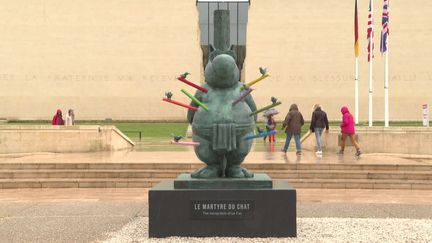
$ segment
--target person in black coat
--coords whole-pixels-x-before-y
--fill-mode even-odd
[[[314,132],[316,137],[317,147],[317,154],[320,155],[322,154],[321,140],[321,136],[324,129],[325,128],[327,133],[329,129],[329,122],[328,124],[327,114],[324,112],[319,104],[315,104],[313,108],[313,110],[310,128],[311,132]]]

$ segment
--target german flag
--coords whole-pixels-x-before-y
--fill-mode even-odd
[[[355,57],[358,57],[359,55],[359,38],[358,31],[358,15],[357,4],[357,0],[355,0],[355,8],[354,25],[354,31],[355,41],[354,45]]]

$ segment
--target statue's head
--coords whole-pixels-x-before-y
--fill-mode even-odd
[[[236,85],[239,79],[239,70],[236,64],[234,57],[234,52],[231,50],[223,52],[218,50],[214,50],[210,55],[209,61],[205,69],[205,77],[206,83],[210,86],[214,88],[228,88]]]

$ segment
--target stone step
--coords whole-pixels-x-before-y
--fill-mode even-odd
[[[150,188],[159,182],[159,179],[130,178],[112,179],[110,178],[106,179],[102,178],[98,179],[55,179],[42,179],[38,180],[28,179],[0,179],[0,189],[34,188]],[[432,181],[422,180],[384,180],[362,179],[290,179],[288,183],[292,184],[295,188],[328,188],[351,189],[401,189],[424,190],[432,190]]]
[[[97,179],[81,178],[69,178],[65,179],[57,178],[49,178],[47,179],[0,179],[0,189],[8,189],[31,188],[149,188],[160,182],[160,179],[140,178],[131,179],[125,178],[101,178]]]
[[[163,169],[186,170],[191,170],[199,168],[203,166],[203,164],[193,163],[128,163],[91,163],[79,162],[67,163],[63,162],[55,163],[29,163],[25,162],[21,163],[17,162],[11,163],[0,162],[0,170],[31,170],[54,169],[84,169],[88,170],[99,169],[158,169],[163,170]]]
[[[67,163],[29,163],[25,162],[21,163],[4,163],[0,163],[0,170],[8,170],[53,169],[89,169],[87,170],[110,169],[168,169],[186,171],[192,171],[205,165],[201,163],[138,163]],[[327,163],[312,164],[306,163],[303,164],[299,163],[287,163],[283,164],[279,163],[263,163],[261,164],[244,164],[245,167],[252,170],[348,170],[377,171],[381,170],[388,171],[432,171],[432,165],[420,165],[398,164],[349,164]]]
[[[153,178],[162,179],[166,178],[169,179],[176,178],[179,174],[184,173],[188,173],[191,171],[171,170],[156,170],[152,169],[142,170],[119,169],[105,170],[74,169],[73,169],[45,169],[41,170],[0,170],[0,179],[28,179],[35,178],[33,179],[56,178],[114,178]]]
[[[65,178],[149,178],[155,178],[160,179],[177,177],[181,173],[188,173],[191,171],[181,170],[157,170],[153,169],[141,170],[118,169],[114,170],[65,169],[66,170],[52,169],[43,169],[41,170],[0,170],[0,179],[22,179]],[[419,171],[371,171],[333,170],[253,170],[257,173],[266,173],[271,177],[277,179],[364,179],[380,179],[384,180],[388,179],[409,180],[432,180],[432,171],[421,172]]]
[[[432,180],[432,172],[406,171],[355,171],[347,170],[349,171],[337,170],[300,170],[296,171],[268,171],[269,176],[275,179],[341,179],[363,179],[392,180]]]
[[[288,181],[294,185],[298,188],[310,188],[333,189],[398,189],[421,190],[432,190],[432,181],[428,180],[386,180],[364,179],[293,179]]]

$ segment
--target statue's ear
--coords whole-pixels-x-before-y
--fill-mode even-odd
[[[229,49],[227,54],[231,55],[237,62],[237,56],[236,51],[237,47],[233,45],[231,45]]]
[[[214,44],[210,44],[210,53],[214,51],[215,49],[213,45]]]

